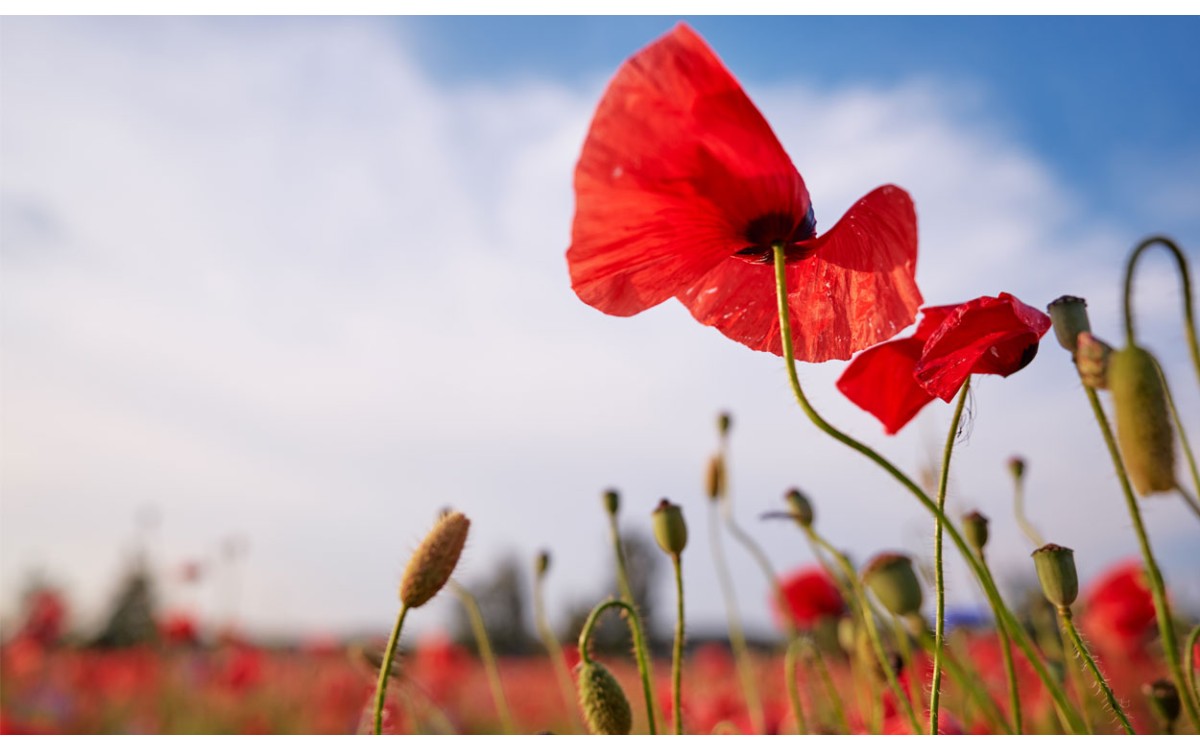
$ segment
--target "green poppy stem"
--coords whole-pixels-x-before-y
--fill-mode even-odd
[[[825,691],[826,696],[840,730],[844,734],[848,735],[851,731],[845,712],[844,706],[839,692],[833,681],[823,656],[815,644],[809,641],[808,646],[813,663],[817,670]]]
[[[583,728],[577,713],[573,708],[576,704],[575,695],[569,671],[561,645],[548,621],[544,604],[544,572],[540,570],[535,572],[533,590],[533,602],[536,628],[553,666],[566,711],[572,716],[572,723],[579,729]]]
[[[382,659],[378,677],[373,716],[373,730],[376,735],[382,735],[383,717],[383,711],[386,700],[386,692],[387,684],[403,624],[409,609],[406,605],[402,605]]]
[[[933,674],[930,692],[930,715],[929,734],[938,735],[938,718],[940,701],[942,657],[945,638],[945,586],[943,560],[943,530],[940,518],[944,515],[949,472],[952,453],[959,431],[963,409],[969,393],[970,381],[969,376],[961,388],[944,448],[936,500],[939,513],[935,520],[934,552],[936,611],[933,657]]]
[[[1127,716],[1119,703],[1116,699],[1106,679],[1100,671],[1073,622],[1073,617],[1070,608],[1065,606],[1059,606],[1058,611],[1063,627],[1078,654],[1087,666],[1106,697],[1110,707],[1120,721],[1127,734],[1136,734]]]
[[[798,652],[802,646],[802,641],[801,637],[794,637],[790,642],[785,654],[785,682],[796,726],[796,734],[805,735],[809,733],[808,727],[802,707],[800,698],[797,669]]]
[[[1156,359],[1152,359],[1158,372],[1166,400],[1192,480],[1196,492],[1200,494],[1200,470],[1197,465],[1197,460],[1192,450],[1187,437],[1183,422],[1176,407],[1174,399],[1164,373]],[[1200,517],[1200,503],[1177,482],[1176,489],[1190,510]]]
[[[817,428],[871,460],[908,490],[926,510],[943,523],[945,529],[983,587],[985,594],[1003,616],[1006,624],[1050,694],[1053,701],[1068,719],[1073,731],[1082,731],[1082,722],[1062,691],[1041,662],[1015,617],[1004,604],[994,581],[987,570],[983,568],[965,540],[954,525],[920,487],[890,462],[872,449],[835,428],[816,412],[804,393],[796,371],[791,333],[790,310],[787,299],[785,255],[783,245],[775,245],[774,250],[775,270],[782,353],[793,393],[801,409]]]
[[[1008,687],[1012,729],[1014,734],[1023,734],[1023,725],[1020,692],[1013,657],[1011,640],[1000,614],[992,607],[993,616],[998,638],[1000,642]],[[983,566],[987,568],[987,561],[986,556],[981,549],[980,559]]]
[[[677,618],[675,632],[672,665],[672,692],[674,725],[675,735],[683,735],[681,695],[683,651],[685,635],[684,596],[681,555],[674,553],[671,557],[673,566],[677,601]]]
[[[1197,640],[1200,639],[1200,625],[1197,625],[1190,633],[1186,641],[1185,653],[1187,661],[1186,668],[1184,675],[1184,686],[1187,692],[1192,695],[1195,700],[1200,701],[1200,693],[1195,678],[1195,673],[1197,668],[1196,659],[1196,650]]]
[[[1197,332],[1193,309],[1193,300],[1189,268],[1186,257],[1174,241],[1164,236],[1151,236],[1142,241],[1132,252],[1127,262],[1124,280],[1124,301],[1125,329],[1128,345],[1135,343],[1135,327],[1132,306],[1132,292],[1134,272],[1138,261],[1144,251],[1157,244],[1161,244],[1172,256],[1176,263],[1181,285],[1185,330],[1190,354],[1198,380],[1200,380],[1200,345],[1197,338]]]
[[[1164,580],[1152,551],[1135,496],[1111,428],[1095,389],[1085,385],[1084,389],[1107,447],[1123,493],[1146,568],[1147,579],[1151,591],[1164,652],[1172,678],[1177,685],[1184,684],[1184,676],[1169,603],[1166,596]],[[1197,706],[1197,697],[1184,691],[1182,703],[1195,729],[1200,727],[1200,710]]]
[[[516,734],[516,729],[503,688],[496,658],[476,598],[464,587],[451,580],[450,585],[466,609],[476,643],[487,674],[490,690],[505,734]]]
[[[657,734],[651,678],[647,661],[644,656],[646,652],[641,619],[636,609],[625,601],[617,599],[610,599],[594,607],[587,619],[580,633],[578,644],[581,660],[586,663],[591,663],[590,650],[590,637],[600,615],[609,608],[618,608],[623,610],[628,618],[628,624],[635,646],[635,655],[642,684],[647,714],[648,733],[652,735]]]
[[[611,543],[614,549],[615,562],[618,582],[622,600],[626,603],[631,611],[637,611],[637,605],[627,576],[627,566],[619,531],[617,513],[614,508],[614,512],[608,513]],[[646,636],[639,616],[630,625],[633,635],[635,653],[640,669],[645,668],[648,684],[653,682],[652,664],[646,649]],[[655,734],[656,725],[653,702],[650,698],[649,687],[645,685],[651,714],[650,723],[650,734]]]

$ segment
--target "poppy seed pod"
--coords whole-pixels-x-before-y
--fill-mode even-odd
[[[603,502],[606,512],[611,516],[615,516],[619,513],[620,501],[618,490],[610,489],[604,492],[603,497]]]
[[[976,551],[981,553],[986,545],[989,537],[989,519],[978,511],[974,511],[963,517],[963,531],[968,541]]]
[[[813,524],[814,518],[814,512],[811,504],[807,497],[795,487],[786,492],[785,499],[791,508],[793,515],[798,523],[804,528],[809,528]]]
[[[1048,601],[1060,609],[1070,607],[1078,596],[1078,579],[1072,549],[1053,544],[1047,544],[1032,553],[1037,574],[1045,596]]]
[[[673,504],[664,498],[652,513],[652,520],[654,536],[660,548],[669,555],[678,556],[686,547],[688,536],[687,529],[680,506]]]
[[[1111,391],[1116,418],[1117,437],[1130,479],[1140,496],[1175,489],[1175,466],[1174,437],[1163,383],[1157,362],[1147,350],[1131,345],[1124,349],[1113,352],[1108,365],[1108,384]]]
[[[724,458],[719,454],[715,454],[710,460],[707,467],[706,476],[706,488],[707,494],[710,500],[718,500],[724,497],[726,493],[726,476]]]
[[[580,701],[589,730],[594,734],[621,735],[629,734],[632,727],[632,712],[627,699],[620,685],[610,672],[599,662],[584,662],[579,665],[577,681]]]
[[[923,602],[923,595],[910,558],[905,555],[894,553],[885,553],[876,556],[867,564],[862,574],[863,580],[884,606],[893,614],[901,617],[918,612]]]
[[[543,550],[537,556],[535,564],[535,569],[536,573],[539,578],[545,575],[549,568],[551,559],[549,552]]]
[[[1173,725],[1180,715],[1181,709],[1181,700],[1179,692],[1174,683],[1168,679],[1158,679],[1152,683],[1144,684],[1142,689],[1153,712],[1164,724]]]
[[[422,606],[442,589],[453,573],[465,544],[470,524],[469,520],[460,512],[450,512],[441,516],[432,530],[425,538],[411,557],[402,577],[400,589],[400,600],[408,609]]]
[[[729,433],[732,423],[732,415],[728,412],[721,412],[718,417],[718,431],[720,436],[724,437]]]
[[[1023,477],[1026,468],[1026,464],[1024,459],[1018,456],[1013,456],[1008,461],[1008,468],[1015,481],[1020,481]]]
[[[1085,299],[1068,295],[1064,295],[1050,303],[1047,308],[1057,340],[1062,347],[1075,354],[1079,333],[1091,332]]]

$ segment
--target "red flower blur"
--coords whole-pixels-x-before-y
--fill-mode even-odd
[[[890,336],[913,321],[921,298],[914,279],[917,245],[916,216],[908,193],[888,184],[860,199],[829,231],[818,237],[811,199],[804,182],[764,118],[706,43],[683,23],[622,65],[598,105],[575,172],[576,210],[567,257],[573,288],[582,300],[610,315],[631,316],[675,296],[700,322],[753,349],[782,354],[771,247],[785,245],[795,359],[814,362],[845,358]]]
[[[950,402],[971,374],[995,374],[1007,376],[1025,367],[1036,354],[1040,339],[1050,327],[1050,317],[1007,293],[1002,293],[997,297],[982,297],[957,305],[923,308],[922,319],[912,337],[887,342],[864,352],[853,361],[839,379],[837,386],[850,400],[879,419],[888,435],[896,433],[935,397]]]
[[[1144,570],[1140,562],[1133,561],[1114,566],[1088,587],[1082,598],[1081,614],[1078,619],[1084,635],[1104,652],[1128,655],[1141,654],[1145,648],[1149,633],[1156,623],[1156,615],[1151,592],[1146,582]]]
[[[838,617],[844,610],[844,602],[834,582],[821,567],[810,567],[796,571],[780,579],[780,589],[789,611],[780,613],[778,602],[775,607],[777,615],[784,619],[789,618],[796,627],[804,629],[813,628],[822,617]]]

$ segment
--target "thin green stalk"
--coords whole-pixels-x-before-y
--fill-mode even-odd
[[[727,501],[722,507],[722,515],[731,534],[750,554],[756,562],[767,579],[784,620],[789,639],[795,632],[795,625],[792,619],[776,573],[768,557],[761,547],[737,523],[732,514],[732,506]]]
[[[909,721],[914,735],[922,733],[911,702],[899,683],[898,679],[884,648],[882,639],[877,629],[875,619],[869,607],[866,593],[853,566],[845,555],[830,544],[812,528],[808,527],[813,539],[832,556],[842,569],[854,591],[854,599],[859,605],[861,617],[873,647],[878,662],[888,685]]]
[[[1000,707],[981,683],[977,676],[970,672],[969,668],[956,658],[948,648],[944,656],[944,666],[951,677],[963,690],[996,727],[1009,734],[1015,733],[1012,727],[1006,720]],[[934,642],[927,630],[921,629],[919,637],[923,649],[932,650]]]
[[[378,677],[373,718],[373,730],[376,735],[382,735],[383,711],[386,700],[386,688],[400,635],[409,607],[402,605],[384,653]]]
[[[1164,236],[1152,236],[1142,241],[1132,252],[1127,263],[1124,280],[1124,299],[1125,329],[1128,345],[1135,342],[1135,329],[1132,308],[1132,285],[1136,263],[1144,251],[1155,244],[1161,244],[1174,257],[1179,273],[1184,311],[1185,334],[1188,340],[1189,351],[1198,380],[1200,380],[1200,345],[1198,341],[1193,309],[1193,300],[1189,269],[1186,257],[1174,241]]]
[[[574,691],[569,671],[561,645],[549,623],[544,606],[544,570],[535,571],[533,591],[533,602],[536,627],[543,644],[553,665],[565,709],[572,716],[572,723],[578,728],[582,727],[577,711],[573,708],[576,704]]]
[[[1095,389],[1085,385],[1084,389],[1107,447],[1119,480],[1145,565],[1148,582],[1151,590],[1164,651],[1172,677],[1177,685],[1184,684],[1179,650],[1175,635],[1173,621],[1162,575],[1152,551],[1137,502],[1110,426]],[[1200,727],[1200,710],[1196,696],[1184,692],[1182,703],[1195,729]]]
[[[1024,482],[1023,477],[1014,475],[1014,484],[1013,507],[1014,515],[1019,527],[1035,548],[1039,548],[1045,544],[1044,539],[1035,526],[1026,516],[1024,504]]]
[[[800,637],[796,637],[791,640],[785,654],[785,680],[790,703],[796,726],[797,734],[805,735],[809,733],[808,727],[802,707],[800,698],[797,671],[797,662],[798,652],[803,643]]]
[[[833,681],[822,654],[815,644],[810,642],[808,646],[812,659],[822,682],[829,704],[832,709],[840,730],[843,734],[848,735],[851,731],[846,716],[842,699],[838,690]]]
[[[642,684],[647,713],[648,733],[652,735],[657,734],[657,729],[650,672],[644,655],[646,652],[641,619],[635,607],[622,600],[610,599],[593,608],[580,633],[578,644],[581,659],[586,663],[592,663],[589,650],[591,634],[600,615],[607,609],[613,607],[621,609],[627,614],[630,631],[635,643],[635,655]]]
[[[1197,625],[1191,632],[1186,641],[1186,648],[1185,653],[1188,661],[1187,668],[1184,674],[1185,681],[1184,684],[1186,691],[1192,695],[1197,701],[1200,701],[1200,695],[1195,678],[1196,664],[1196,648],[1197,640],[1200,639],[1200,625]]]
[[[622,600],[628,604],[630,610],[636,612],[638,606],[633,596],[628,578],[626,561],[619,533],[617,512],[615,507],[608,513],[611,541],[614,551],[618,582]],[[634,644],[635,654],[640,668],[644,666],[649,680],[653,681],[653,668],[646,649],[646,637],[640,617],[635,619],[631,625],[631,630],[634,630]],[[651,734],[654,734],[655,719],[651,718]],[[649,711],[655,711],[651,701]],[[649,697],[649,687],[646,693]]]
[[[1102,674],[1074,625],[1070,607],[1060,606],[1058,610],[1064,630],[1068,635],[1074,646],[1076,651],[1086,664],[1102,690],[1111,708],[1122,724],[1127,734],[1136,734],[1120,703],[1116,699],[1107,681]]]
[[[495,655],[476,598],[464,587],[450,580],[452,588],[466,609],[476,643],[488,678],[490,690],[501,721],[505,734],[515,734],[516,730],[503,688]]]
[[[681,694],[683,650],[685,636],[684,597],[681,557],[678,553],[671,555],[673,565],[677,600],[677,620],[676,624],[672,664],[672,690],[674,725],[675,735],[683,735]]]
[[[758,734],[764,733],[765,719],[763,707],[757,688],[757,684],[749,657],[746,641],[737,607],[736,595],[725,559],[719,524],[717,502],[728,502],[728,498],[710,502],[709,523],[710,543],[718,580],[725,603],[730,641],[738,669],[752,724]]]
[[[930,715],[929,734],[938,735],[942,658],[945,636],[945,587],[943,563],[943,529],[940,519],[944,514],[950,464],[954,446],[958,433],[964,407],[970,388],[969,376],[961,388],[944,448],[936,499],[939,516],[935,520],[935,542],[934,547],[936,612],[933,657],[933,674],[930,692]]]
[[[874,462],[903,486],[931,513],[943,523],[945,529],[981,584],[986,595],[1003,617],[1011,632],[1050,694],[1052,699],[1068,719],[1073,731],[1079,732],[1082,726],[1077,714],[1067,701],[1061,689],[1047,672],[1013,614],[1007,609],[989,572],[983,568],[958,530],[921,488],[890,462],[872,449],[833,427],[815,411],[803,391],[796,371],[790,321],[790,311],[787,300],[785,256],[782,245],[774,247],[777,294],[779,306],[781,343],[784,359],[793,393],[803,412],[820,430]]]
[[[908,671],[907,685],[910,701],[915,710],[920,710],[923,706],[920,684],[919,672],[914,662],[912,649],[909,637],[902,622],[893,615],[889,615],[893,628],[893,633],[902,662],[902,671]]]
[[[1001,647],[1009,693],[1009,701],[1011,717],[1011,726],[1015,734],[1023,734],[1022,712],[1019,687],[1016,674],[1011,642],[999,613],[993,607],[992,610],[998,637]],[[980,559],[982,564],[987,567],[986,555],[980,549]]]

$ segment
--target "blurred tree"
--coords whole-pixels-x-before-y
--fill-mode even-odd
[[[524,582],[525,571],[514,556],[507,556],[500,561],[490,578],[467,587],[478,603],[492,647],[498,654],[521,655],[530,653],[534,642],[526,623],[528,606]],[[475,642],[469,619],[464,607],[460,606],[455,611],[452,630],[454,641],[476,650]]]
[[[620,538],[626,561],[630,589],[643,622],[650,645],[656,650],[660,642],[654,620],[653,593],[664,555],[650,537],[636,532],[628,532]],[[632,639],[628,627],[617,613],[610,611],[596,624],[591,641],[594,650],[599,653],[632,652]],[[620,596],[614,560],[610,568],[609,580],[601,594],[589,602],[582,602],[573,607],[569,615],[570,628],[564,643],[575,644],[589,613],[596,605],[609,598]]]
[[[134,560],[114,599],[109,617],[100,633],[93,642],[94,646],[104,648],[121,648],[155,641],[158,636],[155,615],[156,603],[153,582],[143,558],[139,555]]]

